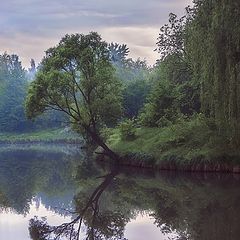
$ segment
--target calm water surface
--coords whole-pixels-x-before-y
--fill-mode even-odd
[[[78,232],[82,239],[90,239],[99,240],[103,239],[156,240],[183,239],[200,240],[240,240],[240,176],[228,174],[189,174],[183,173],[142,171],[134,169],[119,169],[112,167],[100,166],[91,162],[77,146],[49,145],[12,147],[6,145],[0,147],[0,240],[53,239],[77,239]]]

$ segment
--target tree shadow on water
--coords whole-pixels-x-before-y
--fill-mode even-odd
[[[77,212],[69,212],[74,216],[70,222],[67,222],[57,226],[50,226],[47,222],[47,218],[40,218],[36,217],[36,216],[29,221],[29,231],[31,239],[35,240],[60,239],[79,240],[83,229],[84,233],[84,238],[87,240],[99,240],[103,239],[120,240],[120,239],[125,240],[124,236],[124,228],[129,219],[125,219],[125,217],[120,212],[104,211],[100,211],[100,199],[103,193],[106,189],[111,184],[118,172],[117,168],[113,168],[108,174],[96,178],[100,179],[104,179],[102,181],[89,196],[82,196],[75,198]]]
[[[84,240],[124,240],[124,234],[126,225],[138,216],[147,216],[159,231],[149,235],[143,236],[139,228],[134,228],[136,238],[142,239],[145,238],[159,237],[159,239],[192,240],[238,240],[240,233],[239,223],[240,217],[240,208],[238,203],[240,196],[239,187],[240,179],[235,176],[228,175],[175,173],[169,172],[141,172],[135,169],[124,170],[112,167],[111,171],[102,173],[102,168],[95,168],[87,161],[83,167],[83,165],[78,169],[77,178],[79,182],[79,192],[74,196],[75,208],[75,212],[69,212],[73,218],[70,221],[57,226],[50,226],[46,218],[40,219],[36,217],[30,220],[29,225],[29,229],[30,235],[33,240]],[[144,231],[148,227],[148,223],[142,222],[139,226]]]

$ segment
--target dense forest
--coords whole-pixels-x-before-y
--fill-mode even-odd
[[[63,124],[59,121],[64,121],[64,116],[62,116],[57,112],[47,112],[44,116],[40,117],[34,122],[28,120],[25,114],[24,104],[27,92],[28,87],[30,83],[34,78],[35,74],[37,70],[33,58],[31,61],[31,66],[27,71],[23,68],[18,56],[14,54],[10,55],[5,53],[0,56],[0,121],[0,132],[27,132],[39,129],[45,129],[51,127],[59,127]]]
[[[194,2],[193,7],[187,7],[185,15],[179,18],[174,14],[169,14],[169,23],[161,27],[156,49],[160,55],[158,62],[151,70],[149,77],[152,85],[146,101],[138,116],[137,122],[141,129],[131,129],[133,126],[131,122],[127,122],[120,131],[126,138],[136,138],[126,146],[126,141],[116,139],[116,133],[112,138],[110,142],[117,150],[130,153],[146,152],[158,159],[183,163],[188,166],[189,161],[201,163],[195,168],[206,169],[202,161],[210,165],[211,161],[233,163],[239,156],[239,81],[239,27],[240,5],[239,1],[214,0],[210,1],[200,0]],[[130,152],[126,148],[131,148]]]
[[[26,131],[52,127],[71,125],[74,130],[82,134],[87,140],[100,146],[112,157],[119,155],[127,155],[136,158],[147,158],[151,162],[158,164],[159,160],[195,160],[234,159],[239,157],[240,131],[239,117],[240,111],[239,103],[240,45],[239,19],[240,13],[240,3],[236,0],[195,0],[192,7],[187,7],[184,16],[179,17],[171,12],[169,16],[169,22],[161,27],[156,46],[156,50],[159,54],[159,58],[154,66],[149,66],[145,60],[134,60],[128,57],[130,51],[126,44],[106,43],[97,32],[92,32],[86,35],[82,34],[74,34],[63,37],[57,46],[49,49],[37,69],[32,59],[31,68],[27,71],[22,68],[18,56],[3,54],[0,59],[0,84],[1,98],[0,111],[1,131]],[[24,110],[28,118],[36,119],[34,124],[25,118]]]

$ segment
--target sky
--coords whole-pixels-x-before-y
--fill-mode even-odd
[[[127,44],[130,50],[129,57],[146,59],[149,64],[154,64],[159,55],[157,52],[154,52],[160,27],[168,22],[168,16],[170,12],[175,13],[180,16],[184,14],[185,7],[191,4],[192,0],[94,0],[0,0],[0,53],[6,52],[10,54],[14,53],[20,56],[23,65],[26,69],[30,64],[30,59],[33,58],[37,63],[41,61],[45,51],[49,48],[55,46],[65,34],[78,33],[83,33],[87,34],[91,31],[97,31],[106,42],[116,42],[120,44]]]

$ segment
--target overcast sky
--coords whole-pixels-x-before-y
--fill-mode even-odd
[[[154,50],[157,37],[161,26],[167,22],[169,13],[172,12],[182,15],[186,6],[191,4],[192,0],[94,0],[5,0],[1,0],[0,5],[0,52],[15,53],[19,55],[24,66],[28,66],[31,58],[33,58],[38,62],[42,59],[45,50],[57,44],[61,38],[68,33],[87,33],[90,31],[96,31],[100,33],[103,39],[109,42],[126,43],[130,49],[130,56],[134,58],[145,58],[150,64],[154,63],[158,55]]]

